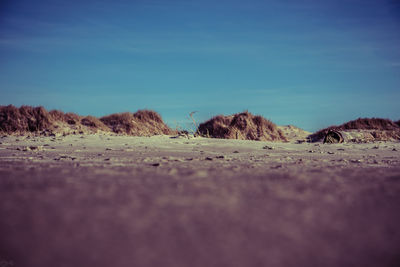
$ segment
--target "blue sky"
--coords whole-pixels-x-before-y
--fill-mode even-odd
[[[400,120],[400,0],[264,0],[232,1],[150,0],[133,1],[115,0],[82,1],[66,0],[1,0],[0,8],[0,105],[42,105],[46,108],[99,116],[117,112],[130,111],[146,108],[158,111],[172,128],[178,125],[185,127],[190,124],[189,113],[196,110],[197,121],[203,121],[217,114],[230,114],[245,110],[262,115],[278,124],[293,124],[311,131],[361,117],[381,117]]]

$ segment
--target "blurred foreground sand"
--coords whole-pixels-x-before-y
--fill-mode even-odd
[[[64,137],[4,137],[0,140],[0,263],[12,263],[16,266],[247,266],[400,266],[400,143],[338,144],[334,145],[281,143],[197,138],[172,138],[168,136],[138,137],[99,135],[71,135]]]

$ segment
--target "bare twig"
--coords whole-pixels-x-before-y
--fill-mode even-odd
[[[189,114],[189,115],[191,118],[194,124],[196,130],[195,133],[198,134],[198,127],[196,122],[193,116],[193,114],[197,112],[198,111],[194,111]]]

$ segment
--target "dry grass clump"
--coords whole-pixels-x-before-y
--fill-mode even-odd
[[[99,119],[95,117],[88,115],[90,116],[83,117],[80,121],[81,124],[85,126],[93,128],[102,130],[103,131],[109,131],[110,129]]]
[[[11,132],[15,132],[22,128],[26,128],[26,122],[24,118],[22,121],[19,109],[11,105],[8,106],[1,106],[0,109],[0,130],[7,133]]]
[[[80,121],[80,116],[74,113],[66,113],[64,116],[64,121],[70,125],[78,125]]]
[[[76,132],[85,132],[85,128],[80,123],[80,116],[73,113],[69,113],[65,114],[61,111],[53,110],[49,112],[43,107],[20,106],[20,108],[11,105],[7,106],[0,106],[0,132],[11,134],[23,134],[27,133],[42,134],[57,134],[55,133],[66,134]]]
[[[38,107],[22,106],[19,108],[10,105],[8,106],[0,106],[0,131],[7,133],[14,133],[35,132],[45,130],[51,126],[51,115],[42,107]]]
[[[78,125],[80,121],[80,116],[74,113],[65,113],[61,111],[57,110],[50,110],[49,113],[53,122],[64,122],[70,125]]]
[[[132,131],[133,125],[132,121],[134,121],[133,115],[129,112],[125,112],[125,113],[112,114],[107,116],[101,117],[100,120],[102,122],[107,126],[114,132],[120,134],[128,134]]]
[[[94,133],[99,131],[108,132],[112,131],[118,133],[136,135],[173,134],[172,130],[164,124],[160,115],[154,111],[142,110],[133,114],[129,113],[115,114],[101,118],[102,120],[92,116],[83,117],[73,113],[67,113],[57,110],[53,110],[49,112],[44,107],[39,107],[21,106],[20,108],[10,105],[8,106],[0,106],[0,132],[11,134],[23,134],[27,133],[42,134],[48,135],[49,134]]]
[[[134,117],[140,121],[144,122],[148,122],[153,121],[157,123],[164,124],[162,118],[157,112],[149,110],[139,110],[133,114]]]
[[[129,135],[142,136],[168,134],[174,134],[175,132],[166,125],[159,114],[153,111],[147,110],[140,110],[135,113],[126,112],[124,113],[113,114],[100,118],[101,121],[110,128],[114,132],[120,134],[125,134]]]
[[[175,134],[176,132],[170,129],[163,121],[159,114],[150,110],[140,110],[135,113],[123,113],[106,116],[100,119],[90,116],[83,117],[73,113],[67,113],[57,110],[53,110],[49,112],[43,107],[38,107],[22,106],[19,108],[10,105],[8,106],[0,106],[0,132],[11,134],[22,134],[29,133],[49,135],[50,134],[69,134],[80,133],[82,134],[95,133],[99,131],[141,136],[143,135],[147,136],[161,134]]]
[[[287,139],[283,133],[275,124],[261,116],[256,116],[246,111],[244,112],[228,116],[219,115],[199,125],[198,132],[202,135],[216,138],[249,140],[272,141],[287,141]]]
[[[65,113],[61,111],[57,110],[53,110],[49,111],[49,113],[53,120],[60,121],[64,121],[65,119]]]
[[[328,132],[333,131],[360,131],[365,130],[370,131],[375,141],[384,141],[392,139],[396,140],[400,140],[400,128],[399,124],[388,119],[376,118],[361,118],[345,123],[339,126],[331,126],[327,128],[320,130],[308,137],[313,141],[318,141],[324,138]]]
[[[392,121],[388,119],[376,118],[359,118],[359,119],[351,121],[348,122],[340,126],[339,126],[342,130],[353,129],[375,130],[396,130],[398,129],[398,125],[397,125]]]

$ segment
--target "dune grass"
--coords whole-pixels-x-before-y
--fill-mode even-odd
[[[272,141],[288,141],[284,134],[275,124],[261,116],[251,114],[247,111],[227,116],[221,115],[216,116],[209,120],[199,125],[198,130],[199,133],[204,136],[209,136],[214,138],[233,139],[251,140]]]
[[[114,133],[122,134],[142,136],[167,134],[174,134],[175,131],[169,128],[163,121],[160,115],[154,111],[148,110],[140,110],[135,113],[126,112],[122,113],[113,114],[100,118],[101,121],[111,129]]]
[[[38,135],[59,134],[90,134],[99,132],[138,136],[165,135],[172,135],[188,131],[180,131],[169,128],[157,112],[150,110],[139,110],[134,113],[128,112],[112,114],[99,118],[92,116],[81,116],[74,113],[67,113],[57,110],[48,111],[43,107],[22,106],[18,108],[12,105],[0,106],[0,132],[7,134],[34,134]],[[203,123],[197,124],[193,116],[194,112],[189,114],[196,129],[195,134],[205,137],[231,139],[271,141],[288,141],[289,137],[271,121],[261,116],[252,114],[247,111],[226,116],[218,115]],[[374,118],[360,118],[337,126],[333,126],[320,130],[308,137],[310,141],[321,141],[329,131],[368,130],[372,139],[377,141],[394,140],[400,140],[400,120],[394,122],[388,119]]]
[[[80,116],[74,113],[67,113],[57,110],[48,111],[43,107],[22,106],[18,108],[12,105],[0,106],[0,132],[10,134],[25,134],[29,133],[36,134],[63,133],[61,134],[82,133],[109,132],[120,134],[146,136],[160,134],[173,134],[174,132],[163,121],[160,115],[154,111],[148,110],[140,110],[135,113],[127,113],[112,114],[99,119],[93,116]]]
[[[369,130],[373,131],[372,134],[378,140],[384,140],[392,138],[393,139],[398,139],[400,131],[400,126],[398,122],[394,122],[390,119],[374,118],[358,118],[358,119],[350,121],[338,126],[331,126],[327,128],[318,131],[310,136],[311,141],[318,141],[324,138],[329,131],[335,131],[358,130]]]

